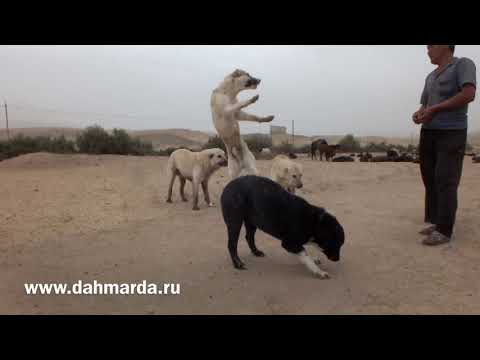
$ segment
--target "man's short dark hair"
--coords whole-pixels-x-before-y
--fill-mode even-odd
[[[453,54],[455,50],[455,45],[448,45],[450,50],[452,53]]]

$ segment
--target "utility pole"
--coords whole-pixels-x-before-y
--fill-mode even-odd
[[[8,116],[8,112],[6,100],[4,100],[5,113],[6,119],[6,127],[7,137],[8,141],[10,141],[9,128]]]
[[[292,150],[294,146],[294,120],[292,120]]]

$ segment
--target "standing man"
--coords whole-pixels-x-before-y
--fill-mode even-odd
[[[461,177],[467,137],[468,117],[467,119],[468,104],[474,100],[476,89],[476,70],[474,62],[467,58],[460,58],[454,57],[455,45],[427,45],[430,62],[438,67],[427,76],[421,99],[421,108],[413,114],[413,121],[417,124],[422,124],[420,139],[420,163],[422,179],[426,190],[425,201],[425,222],[433,224],[419,232],[427,236],[423,241],[424,245],[437,245],[447,243],[451,240],[457,211],[457,192]]]

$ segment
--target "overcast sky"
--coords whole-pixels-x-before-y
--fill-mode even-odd
[[[426,75],[435,68],[429,61],[425,45],[390,46],[97,46],[4,46],[0,47],[0,101],[7,100],[11,127],[50,126],[83,127],[96,123],[106,128],[147,129],[184,128],[214,132],[210,109],[210,93],[226,75],[238,67],[263,80],[258,89],[241,93],[240,100],[258,93],[261,99],[255,104],[246,111],[259,115],[276,115],[272,125],[291,127],[291,121],[295,119],[295,133],[306,135],[331,135],[351,133],[358,135],[390,135],[408,136],[418,133],[418,127],[411,123],[411,115],[419,106],[419,100]],[[469,57],[478,65],[480,61],[480,45],[458,45],[455,56]],[[470,130],[480,130],[480,106],[478,98],[470,108]],[[269,132],[269,125],[242,123],[242,132]],[[0,126],[4,128],[5,118],[2,110],[0,117]]]

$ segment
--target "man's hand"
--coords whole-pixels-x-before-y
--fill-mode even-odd
[[[435,106],[431,106],[433,107],[426,108],[418,118],[419,123],[424,124],[429,122],[433,119],[434,115],[437,113],[437,109]]]
[[[422,113],[421,109],[415,113],[413,117],[413,121],[418,124],[419,123],[425,124],[431,121],[436,113],[440,112],[453,110],[461,107],[466,105],[471,102],[475,99],[475,95],[476,89],[474,85],[468,84],[463,87],[461,92],[451,98],[433,106],[424,109]],[[421,115],[416,114],[421,112]]]
[[[415,124],[420,124],[419,118],[423,115],[424,109],[421,109],[417,111],[413,114],[412,119]]]
[[[438,110],[437,106],[434,106],[426,108],[423,107],[413,114],[412,119],[415,124],[424,124],[430,122],[433,118],[433,117],[438,111]]]
[[[420,119],[423,115],[425,111],[425,108],[422,106],[420,109],[413,114],[412,119],[415,124],[421,124]]]

